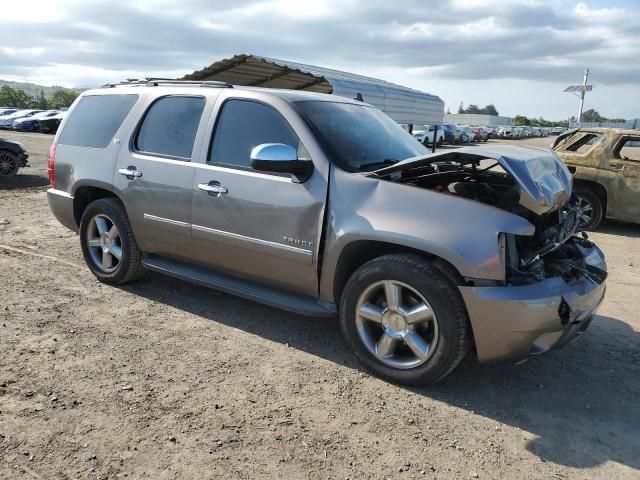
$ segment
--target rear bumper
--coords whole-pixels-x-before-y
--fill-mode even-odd
[[[73,206],[74,197],[65,192],[51,188],[52,189],[47,190],[47,196],[49,205],[52,212],[58,221],[66,227],[75,232],[78,232],[78,225],[76,224]]]
[[[559,277],[546,279],[538,283],[522,286],[476,287],[459,287],[466,304],[474,335],[479,362],[488,362],[511,358],[518,359],[564,346],[585,332],[604,297],[606,286],[605,280],[600,283],[593,278],[585,275],[580,279],[569,284]],[[603,254],[597,247],[593,246],[585,257],[589,265],[607,272]],[[561,306],[564,313],[561,317]]]

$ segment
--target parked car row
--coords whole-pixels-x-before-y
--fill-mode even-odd
[[[421,125],[414,127],[412,134],[419,142],[428,145],[433,145],[434,134],[437,136],[436,141],[436,145],[447,144],[463,144],[477,142],[487,142],[490,138],[503,139],[514,139],[538,137],[546,137],[549,135],[561,135],[566,129],[559,127],[506,126],[489,126],[467,125],[458,125],[450,123],[444,123],[438,127],[437,134],[435,134],[435,125]]]
[[[495,138],[516,139],[538,137],[546,137],[549,135],[558,135],[565,130],[561,127],[546,127],[524,126],[501,126],[496,128]]]
[[[11,129],[21,131],[26,131],[46,133],[56,133],[57,130],[66,112],[57,110],[22,109],[8,108],[0,108],[0,129]]]
[[[451,144],[460,144],[476,142],[485,142],[490,138],[489,129],[486,127],[479,126],[457,125],[449,123],[445,123],[437,127],[437,134],[435,125],[424,125],[420,126],[412,132],[414,137],[421,143],[432,146],[435,134],[437,146],[444,143]]]

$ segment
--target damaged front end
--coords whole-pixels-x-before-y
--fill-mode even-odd
[[[571,200],[571,175],[561,160],[553,153],[547,150],[510,146],[492,148],[465,148],[408,160],[374,172],[378,178],[460,197],[492,206],[522,217],[533,225],[532,235],[498,234],[500,260],[505,268],[504,281],[495,282],[470,279],[460,290],[466,303],[473,329],[479,360],[486,361],[510,357],[521,357],[559,347],[579,336],[587,327],[604,296],[607,272],[603,254],[583,233],[578,232],[580,210]]]

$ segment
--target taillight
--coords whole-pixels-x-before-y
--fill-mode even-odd
[[[49,181],[52,188],[55,188],[55,160],[57,144],[53,143],[50,148],[49,153],[47,167]]]

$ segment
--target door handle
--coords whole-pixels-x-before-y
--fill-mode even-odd
[[[211,181],[213,182],[198,184],[198,189],[206,192],[210,195],[218,197],[222,194],[228,193],[228,189],[220,185],[219,182]]]
[[[130,179],[134,179],[142,176],[142,172],[138,170],[137,170],[135,166],[130,166],[126,168],[122,168],[118,170],[118,173],[125,176]]]

